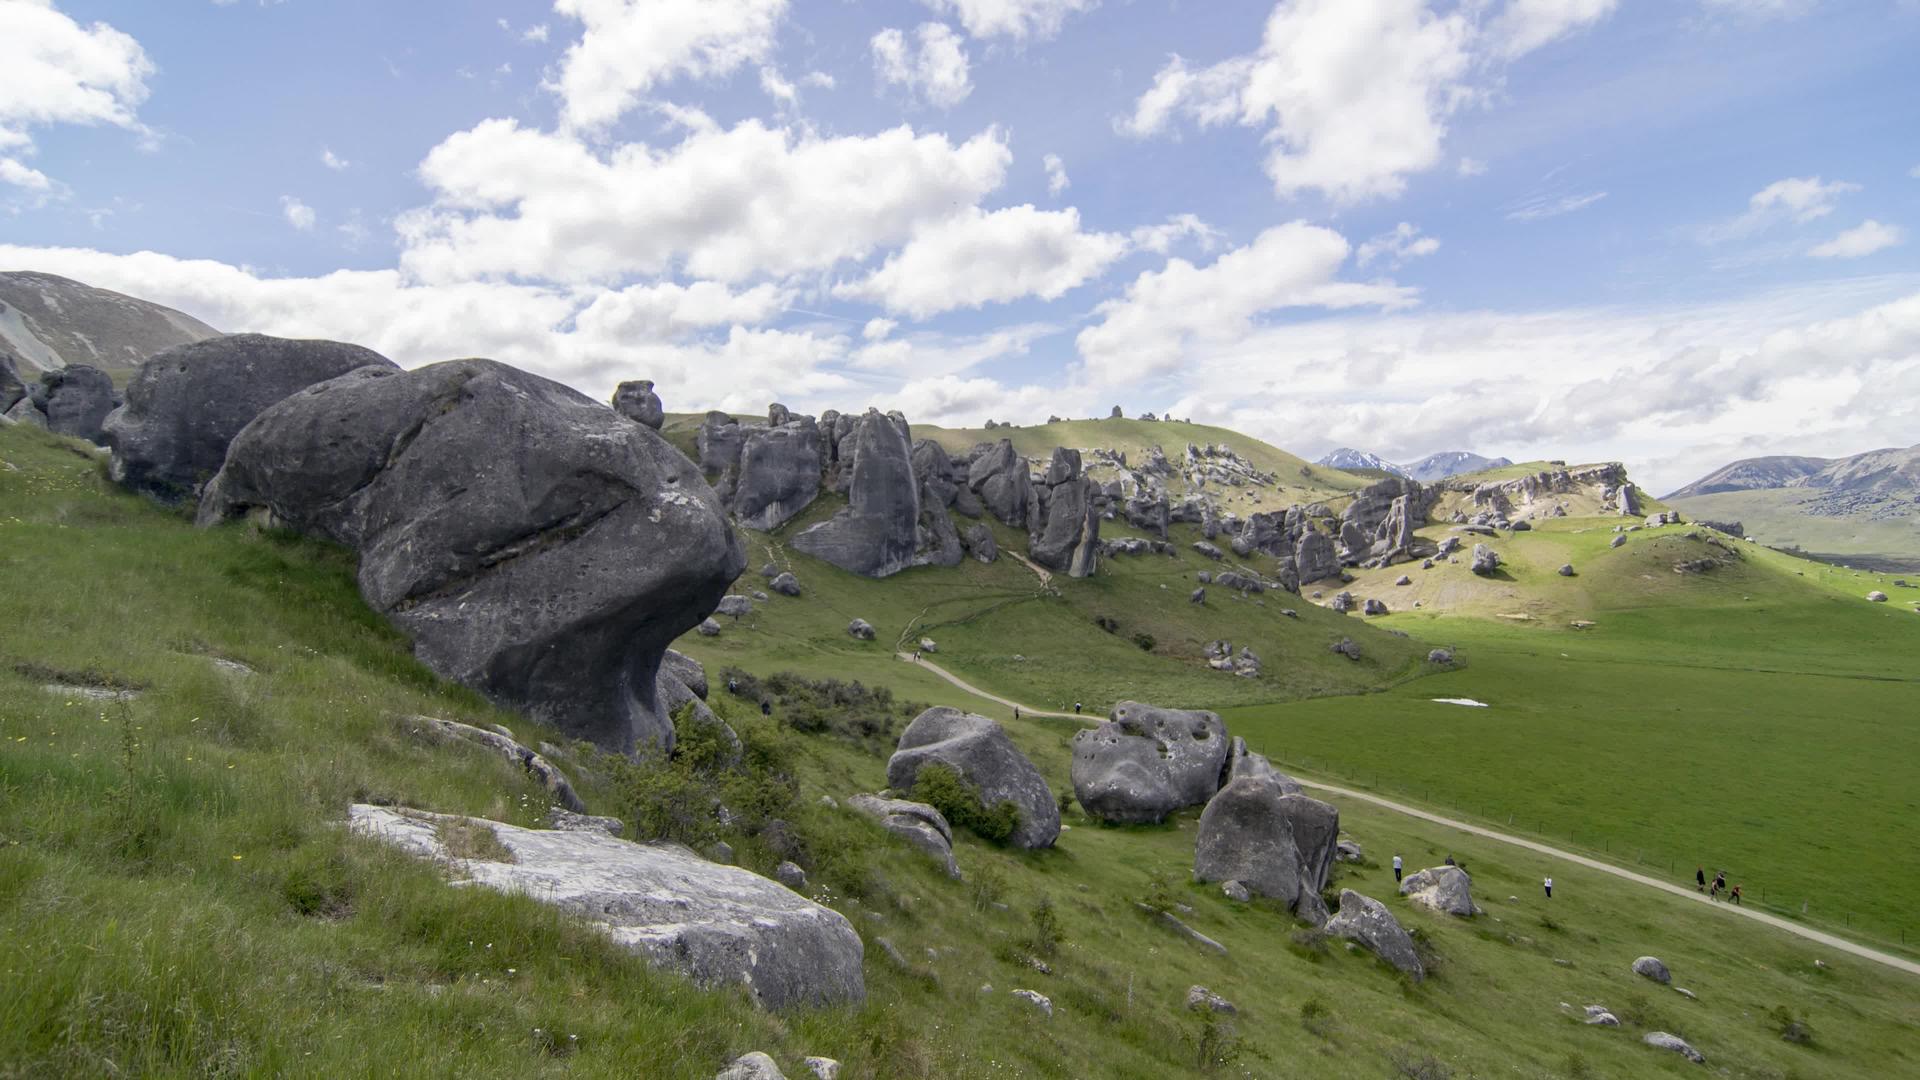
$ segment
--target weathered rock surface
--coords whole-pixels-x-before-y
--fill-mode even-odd
[[[576,814],[584,814],[586,807],[563,772],[546,759],[507,735],[458,722],[420,715],[410,715],[397,718],[401,727],[415,737],[442,744],[465,742],[481,746],[519,766],[545,789],[554,804]]]
[[[1125,700],[1116,705],[1107,723],[1075,733],[1071,774],[1076,798],[1088,815],[1112,823],[1148,823],[1160,821],[1175,810],[1206,803],[1220,788],[1231,749],[1224,723],[1213,712],[1167,709]]]
[[[104,424],[107,443],[112,449],[111,475],[118,483],[167,501],[190,499],[220,470],[232,440],[262,411],[301,390],[366,366],[398,370],[386,357],[356,345],[320,340],[290,340],[255,334],[239,334],[183,345],[158,354],[139,368],[126,389],[126,404],[109,415]]]
[[[1491,548],[1483,544],[1476,544],[1473,550],[1470,568],[1471,572],[1477,575],[1485,576],[1494,573],[1501,563],[1498,554]]]
[[[1025,527],[1031,495],[1031,478],[1026,460],[1016,452],[1010,439],[1004,439],[987,446],[975,457],[968,470],[967,487],[976,495],[986,511],[1008,526]]]
[[[1202,1012],[1212,1012],[1235,1016],[1239,1010],[1232,1002],[1201,985],[1192,985],[1188,990],[1185,1001],[1186,1007],[1189,1011]]]
[[[1097,485],[1084,475],[1079,451],[1057,446],[1042,484],[1029,484],[1029,553],[1034,562],[1048,569],[1063,572],[1074,578],[1086,578],[1097,569],[1100,527]]]
[[[1195,851],[1194,876],[1199,882],[1240,881],[1256,894],[1279,900],[1304,917],[1312,918],[1318,902],[1304,902],[1326,886],[1338,838],[1338,809],[1303,795],[1291,795],[1274,779],[1248,776],[1228,783],[1208,804],[1200,819]]]
[[[1349,889],[1342,889],[1338,911],[1323,927],[1331,935],[1355,941],[1416,981],[1424,979],[1424,967],[1410,937],[1383,903]]]
[[[1035,991],[1024,989],[1016,989],[1011,992],[1011,996],[1021,1000],[1047,1018],[1051,1018],[1053,1014],[1053,1006],[1049,998]]]
[[[1482,913],[1472,900],[1470,889],[1471,879],[1467,873],[1456,866],[1441,866],[1423,870],[1407,876],[1400,886],[1400,892],[1409,902],[1436,912],[1461,917],[1469,917]]]
[[[1662,1031],[1647,1032],[1643,1037],[1643,1042],[1648,1046],[1677,1053],[1697,1064],[1705,1064],[1705,1057],[1681,1037]]]
[[[1631,966],[1633,972],[1663,985],[1669,985],[1671,981],[1671,975],[1666,965],[1658,958],[1651,956],[1643,956],[1636,959]]]
[[[771,1057],[762,1052],[755,1051],[735,1059],[728,1066],[715,1076],[714,1080],[788,1080]]]
[[[999,552],[996,539],[990,526],[983,522],[978,522],[971,525],[962,536],[962,543],[965,551],[977,561],[990,564],[997,560]]]
[[[768,587],[774,592],[791,597],[799,597],[801,593],[801,587],[795,576],[790,572],[780,572],[771,578]]]
[[[619,383],[611,399],[612,406],[617,413],[654,430],[660,430],[664,421],[664,408],[651,380],[633,380]]]
[[[636,844],[592,831],[535,831],[496,822],[357,804],[349,809],[350,828],[447,867],[461,879],[509,893],[522,894],[586,918],[620,944],[707,987],[743,986],[763,1008],[856,1003],[864,999],[861,939],[844,917],[749,871],[708,862],[677,844]],[[440,837],[439,827],[449,824],[490,829],[514,858],[510,863],[456,857]]]
[[[1059,808],[1047,783],[1032,763],[1017,749],[1000,724],[988,718],[947,707],[933,707],[925,711],[907,726],[888,764],[888,785],[896,790],[909,791],[921,768],[932,762],[946,765],[979,790],[983,803],[989,807],[1011,801],[1018,813],[1018,823],[1008,843],[1026,849],[1051,847],[1060,832]]]
[[[851,572],[880,579],[917,564],[921,524],[921,501],[912,466],[910,441],[904,424],[869,408],[839,445],[841,458],[852,457],[847,486],[849,505],[827,521],[811,526],[792,539],[792,547]]]
[[[361,594],[414,640],[416,654],[435,672],[606,749],[631,753],[640,742],[670,749],[673,730],[656,702],[656,673],[668,643],[701,623],[744,567],[744,556],[719,504],[689,461],[657,434],[558,384],[492,361],[464,359],[405,372],[367,366],[302,391],[266,409],[233,440],[224,467],[203,494],[202,524],[249,514],[357,549]]]
[[[115,391],[110,377],[100,369],[82,363],[44,372],[40,378],[46,396],[43,405],[48,429],[54,433],[105,445],[104,421],[115,408]]]
[[[849,623],[847,629],[848,634],[858,640],[867,641],[875,640],[876,634],[875,628],[864,619],[856,618]]]
[[[760,531],[771,531],[800,513],[816,499],[820,488],[822,464],[818,428],[811,420],[803,419],[767,429],[750,429],[742,441],[730,507],[741,525]]]
[[[19,402],[27,397],[27,386],[20,376],[13,357],[0,352],[0,416],[4,416]]]
[[[858,812],[876,820],[886,829],[943,863],[949,876],[959,878],[961,871],[953,854],[951,826],[937,809],[927,804],[864,794],[855,796],[848,800],[848,806]]]

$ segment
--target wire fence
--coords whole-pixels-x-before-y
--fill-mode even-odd
[[[1705,866],[1709,882],[1720,868],[1694,855],[1683,855],[1596,828],[1558,822],[1535,811],[1518,811],[1489,800],[1458,799],[1453,793],[1431,785],[1401,783],[1374,770],[1354,770],[1322,758],[1291,756],[1264,751],[1276,766],[1441,813],[1461,820],[1574,852],[1682,886],[1695,885],[1695,875],[1686,865]],[[1748,888],[1743,885],[1742,906],[1843,936],[1851,941],[1911,958],[1920,958],[1920,923],[1901,923],[1803,890],[1769,888],[1763,884]]]

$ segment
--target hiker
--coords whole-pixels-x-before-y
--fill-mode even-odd
[[[769,700],[763,699],[760,706],[763,717],[769,717],[771,714],[771,704]]]
[[[1448,866],[1456,866],[1458,865],[1455,859],[1452,855],[1448,855],[1444,860],[1444,864]]]
[[[1402,881],[1403,861],[1401,855],[1395,854],[1392,859],[1392,867],[1396,883],[1397,884]]]
[[[1546,899],[1551,901],[1553,886],[1553,880],[1551,876],[1546,876],[1543,881],[1543,887]]]
[[[1021,717],[1020,707],[1016,705],[1013,708],[1013,717],[1017,722]]]
[[[1713,900],[1718,900],[1720,891],[1724,888],[1724,872],[1719,872],[1709,884],[1709,897]]]
[[[917,663],[921,661],[922,654],[920,650],[916,650],[913,655],[913,661]]]
[[[1073,708],[1076,715],[1080,714],[1082,711],[1082,702],[1075,701]]]
[[[729,677],[727,684],[727,689],[730,694],[737,694],[738,685],[736,677]]]
[[[1698,866],[1696,872],[1697,891],[1702,892],[1706,892],[1707,880],[1704,870],[1704,866]]]
[[[1742,892],[1740,884],[1735,884],[1731,889],[1729,897],[1730,901],[1737,906],[1742,906]]]

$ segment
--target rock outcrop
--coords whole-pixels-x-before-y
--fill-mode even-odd
[[[1026,460],[1016,452],[1010,439],[1002,439],[996,443],[979,448],[968,470],[966,486],[977,496],[987,513],[1009,526],[1025,527],[1031,496],[1031,478]]]
[[[1090,576],[1097,567],[1100,544],[1099,486],[1084,474],[1079,451],[1055,447],[1048,470],[1040,483],[1029,483],[1029,553],[1035,563],[1078,579]]]
[[[1469,917],[1482,913],[1474,903],[1470,893],[1471,877],[1457,866],[1442,866],[1425,869],[1407,876],[1400,886],[1400,892],[1409,902],[1436,912],[1461,917]]]
[[[1026,849],[1051,847],[1060,832],[1059,808],[1048,785],[1035,766],[1014,745],[1000,724],[988,718],[947,707],[934,707],[917,716],[904,731],[888,764],[888,785],[895,790],[910,791],[921,768],[932,763],[944,764],[977,789],[984,805],[991,807],[1011,801],[1018,813],[1018,823],[1008,843]]]
[[[1409,935],[1382,903],[1349,889],[1342,889],[1338,911],[1323,927],[1328,934],[1357,942],[1418,982],[1424,978],[1424,967]]]
[[[809,417],[764,429],[748,429],[741,443],[729,507],[742,526],[768,532],[794,517],[812,503],[820,491],[822,463],[819,428]]]
[[[768,879],[739,868],[712,863],[675,844],[636,844],[595,831],[543,831],[475,819],[359,804],[349,808],[350,828],[455,871],[461,879],[501,891],[530,897],[586,919],[617,942],[659,965],[682,973],[704,988],[741,987],[763,1008],[860,1003],[865,997],[862,941],[846,919]],[[512,862],[458,857],[443,838],[448,829],[488,829],[512,857]]]
[[[923,803],[864,794],[852,797],[847,804],[855,811],[878,821],[885,830],[902,838],[942,863],[950,877],[958,878],[962,873],[952,852],[952,832],[950,824],[936,808]]]
[[[100,369],[89,365],[75,364],[45,372],[40,376],[45,395],[43,405],[48,429],[54,433],[105,445],[104,421],[116,406],[116,394],[110,376]]]
[[[654,430],[660,430],[664,421],[664,408],[651,380],[635,380],[619,383],[611,399],[612,406],[617,413]]]
[[[419,715],[399,717],[398,722],[402,729],[417,738],[441,744],[465,742],[483,747],[519,766],[546,791],[553,805],[575,814],[583,814],[586,808],[565,775],[544,757],[505,734],[454,721]]]
[[[1491,575],[1498,569],[1500,562],[1498,554],[1491,548],[1483,544],[1476,544],[1473,550],[1470,571],[1476,575],[1483,576]]]
[[[1209,801],[1201,816],[1195,851],[1194,876],[1201,882],[1239,881],[1256,894],[1279,900],[1302,917],[1317,924],[1325,921],[1325,911],[1318,897],[1331,872],[1338,839],[1338,811],[1329,804],[1299,794],[1290,794],[1272,777],[1246,776],[1228,783]]]
[[[1107,723],[1075,733],[1071,773],[1076,798],[1088,815],[1111,823],[1153,823],[1177,810],[1206,803],[1220,788],[1231,748],[1224,723],[1213,712],[1167,709],[1125,700],[1115,706]]]
[[[849,505],[827,521],[810,527],[792,539],[792,547],[864,577],[884,578],[912,566],[934,561],[955,565],[961,556],[956,535],[949,548],[939,536],[925,549],[920,486],[914,474],[909,433],[904,421],[871,409],[856,422],[849,434],[839,441],[838,452],[842,461],[852,460],[846,476]],[[939,512],[950,533],[953,528],[943,509]]]
[[[364,366],[398,370],[385,356],[355,345],[321,340],[291,340],[255,334],[237,334],[188,344],[159,353],[139,368],[126,389],[126,404],[109,415],[104,424],[107,444],[112,448],[111,475],[120,484],[168,502],[192,499],[221,468],[232,440],[260,413],[297,392]]]
[[[416,653],[434,672],[609,750],[632,752],[641,742],[670,749],[673,729],[658,707],[655,676],[670,641],[701,623],[746,564],[721,507],[689,461],[660,436],[559,384],[492,361],[463,359],[405,372],[367,366],[302,391],[265,410],[233,440],[224,467],[204,492],[201,523],[250,515],[357,549],[361,595],[413,639]]]

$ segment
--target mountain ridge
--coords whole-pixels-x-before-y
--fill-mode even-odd
[[[179,311],[152,302],[54,275],[32,271],[0,271],[0,351],[17,355],[24,374],[82,364],[108,369],[129,369],[164,349],[221,336],[221,332]]]

